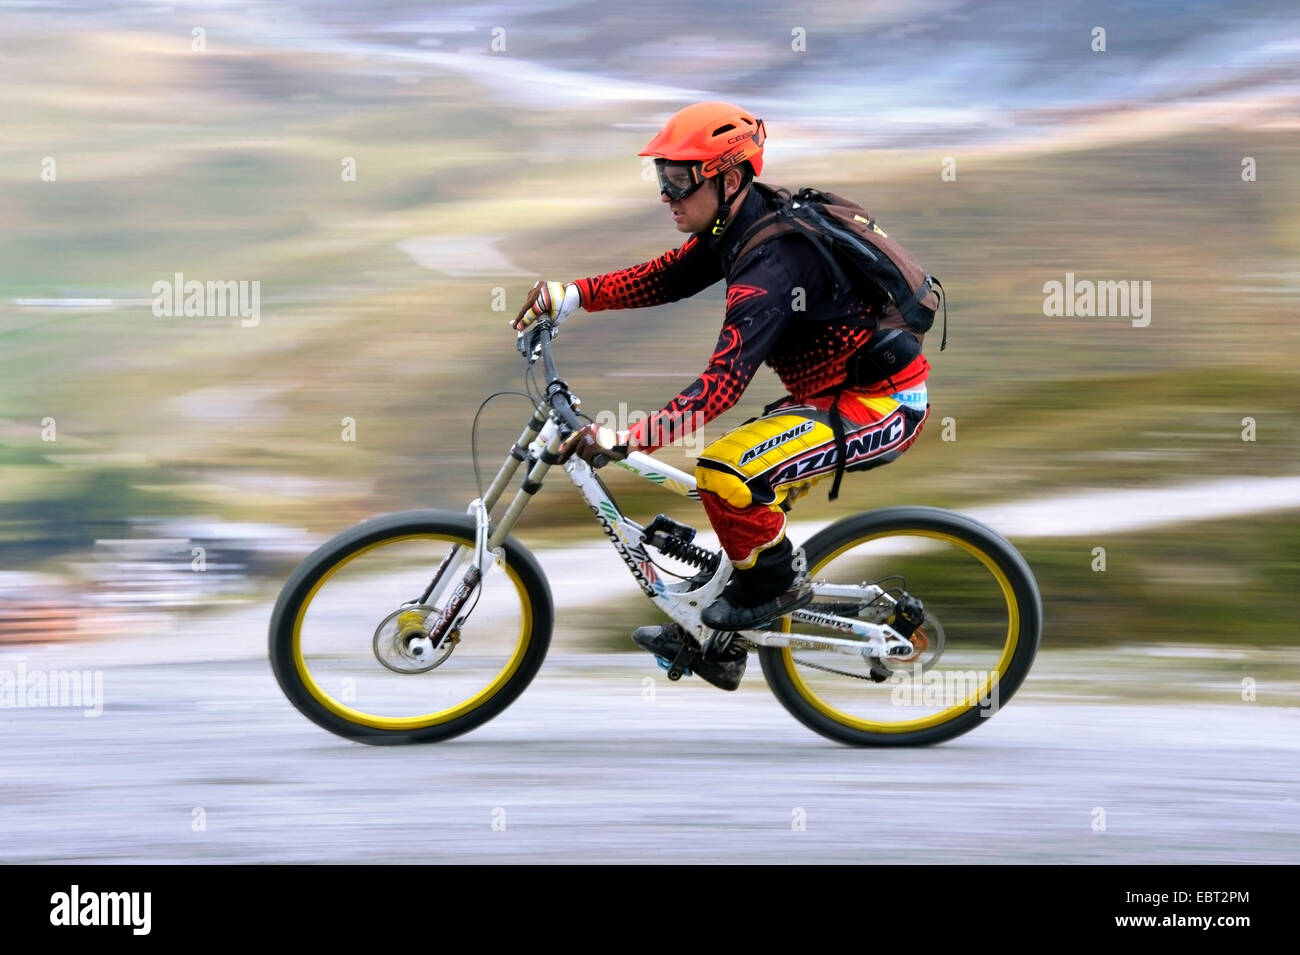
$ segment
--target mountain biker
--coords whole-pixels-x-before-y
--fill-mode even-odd
[[[689,235],[682,245],[646,263],[567,283],[539,281],[511,326],[520,331],[542,316],[559,325],[580,306],[588,311],[652,306],[680,300],[727,278],[726,314],[714,352],[703,373],[658,411],[629,430],[617,432],[610,448],[590,424],[566,440],[561,458],[577,453],[590,463],[598,453],[618,461],[633,451],[652,452],[690,433],[735,405],[761,363],[770,364],[789,393],[781,402],[710,444],[696,462],[699,497],[734,571],[722,595],[701,613],[703,623],[721,633],[757,628],[813,600],[802,554],[785,535],[786,511],[811,486],[836,471],[840,447],[845,448],[847,470],[863,470],[891,462],[914,442],[928,414],[927,361],[921,354],[881,384],[861,385],[848,381],[847,362],[871,338],[880,300],[855,289],[832,298],[827,264],[813,243],[799,235],[784,234],[755,247],[736,262],[747,227],[768,210],[767,200],[750,184],[762,169],[765,124],[734,104],[707,102],[690,105],[673,116],[639,154],[655,157],[662,202],[668,205],[676,230]],[[697,657],[691,668],[708,682],[728,690],[738,687],[748,653],[732,645],[721,653]],[[636,644],[672,661],[684,646],[700,649],[694,637],[674,623],[634,631]],[[842,426],[844,442],[835,441],[835,424]]]

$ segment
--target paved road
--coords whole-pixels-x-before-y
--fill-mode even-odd
[[[27,649],[26,667],[103,667],[104,711],[98,718],[62,708],[0,710],[5,729],[0,747],[0,862],[223,862],[228,861],[557,862],[870,861],[893,862],[1294,862],[1300,854],[1300,715],[1294,682],[1273,702],[1241,703],[1235,678],[1204,683],[1202,692],[1222,703],[1128,702],[1091,678],[1072,680],[1082,658],[1047,651],[1022,693],[984,727],[939,747],[905,751],[855,750],[826,741],[797,724],[767,692],[755,665],[740,691],[730,695],[691,681],[672,686],[639,655],[554,654],[524,696],[497,720],[458,740],[423,747],[381,748],[349,743],[308,724],[281,696],[260,649],[259,608],[250,608],[228,644],[192,644],[173,661],[151,664],[138,652],[158,641]],[[1167,676],[1194,662],[1134,657],[1110,664],[1128,669],[1160,665]],[[0,665],[13,669],[19,654],[6,651]],[[646,696],[644,677],[655,677],[653,699]]]
[[[1131,647],[1109,655],[1045,649],[1020,694],[986,725],[940,747],[901,751],[853,750],[820,738],[794,721],[766,690],[755,663],[740,692],[728,695],[692,680],[675,686],[640,655],[565,653],[563,630],[538,679],[504,715],[463,738],[424,747],[376,748],[346,742],[307,723],[279,694],[264,653],[269,604],[189,620],[175,632],[44,647],[0,647],[0,707],[5,672],[83,668],[103,673],[103,714],[89,719],[70,707],[0,709],[0,862],[320,861],[919,862],[1296,862],[1300,857],[1300,654],[1295,650]],[[608,557],[600,543],[540,553],[561,609],[579,592],[583,602],[639,597],[622,571],[592,579],[593,556]],[[1041,525],[1048,512],[1078,513],[1056,500],[980,515],[1011,536],[1066,531]],[[1243,507],[1293,509],[1300,482],[1262,478]],[[1197,484],[1184,490],[1183,508],[1207,517],[1222,489]],[[1148,500],[1135,492],[1125,514],[1152,513]],[[1257,701],[1242,701],[1242,676],[1257,680]],[[1160,520],[1185,517],[1165,508]]]

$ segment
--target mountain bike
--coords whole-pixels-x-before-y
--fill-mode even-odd
[[[307,557],[284,585],[270,623],[270,659],[279,685],[297,709],[323,729],[371,745],[443,741],[483,725],[517,699],[538,672],[549,647],[556,615],[548,581],[535,557],[510,533],[552,467],[560,464],[647,599],[698,639],[700,654],[718,652],[725,643],[757,654],[766,683],[783,706],[808,728],[841,743],[863,746],[911,746],[945,741],[977,727],[1010,699],[1030,670],[1041,637],[1041,597],[1030,567],[1012,545],[989,528],[958,513],[931,507],[890,507],[847,516],[814,533],[803,545],[814,602],[756,630],[721,634],[700,623],[700,612],[722,592],[733,568],[722,552],[695,542],[695,528],[661,514],[643,526],[623,513],[597,472],[610,458],[560,460],[560,445],[583,424],[578,397],[558,373],[551,348],[554,326],[540,321],[517,339],[530,375],[540,359],[546,384],[532,392],[535,408],[490,484],[466,511],[414,510],[367,520],[334,538]],[[635,451],[617,466],[670,492],[698,501],[694,476]],[[671,682],[691,675],[689,660],[658,658]],[[491,517],[513,484],[514,492],[498,518]]]

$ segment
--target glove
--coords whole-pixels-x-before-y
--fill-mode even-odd
[[[624,460],[630,452],[628,431],[617,431],[593,423],[585,426],[571,435],[559,448],[558,457],[562,464],[575,454],[594,467],[599,467],[611,461]],[[597,463],[596,459],[602,455],[606,460]]]
[[[518,332],[523,332],[538,318],[549,318],[557,327],[575,310],[582,304],[580,290],[575,283],[564,284],[539,280],[530,290],[518,314],[511,322],[511,327]]]

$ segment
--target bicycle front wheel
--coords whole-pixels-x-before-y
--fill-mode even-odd
[[[814,583],[839,585],[837,596],[819,596],[809,608],[894,626],[895,601],[905,596],[921,601],[925,617],[912,638],[914,653],[884,661],[865,654],[848,655],[821,649],[769,647],[759,649],[764,676],[780,702],[807,727],[843,743],[866,746],[910,746],[941,742],[977,727],[1009,700],[1027,675],[1040,643],[1042,622],[1041,596],[1029,566],[1010,543],[982,524],[964,516],[936,508],[904,507],[868,512],[841,520],[813,536],[804,546]],[[888,596],[857,605],[843,594],[874,584]],[[826,633],[809,629],[798,623],[798,632]],[[791,631],[790,618],[782,619],[783,630]]]
[[[300,712],[322,727],[353,740],[378,744],[429,742],[450,738],[482,725],[516,699],[537,672],[549,646],[553,623],[552,599],[544,575],[533,557],[513,538],[505,541],[503,566],[491,566],[467,606],[473,607],[462,628],[438,646],[424,638],[472,564],[476,524],[471,516],[452,512],[412,511],[366,521],[327,543],[305,560],[284,587],[273,614],[270,629],[270,658],[281,689]],[[443,587],[420,603],[439,567],[450,554]]]

